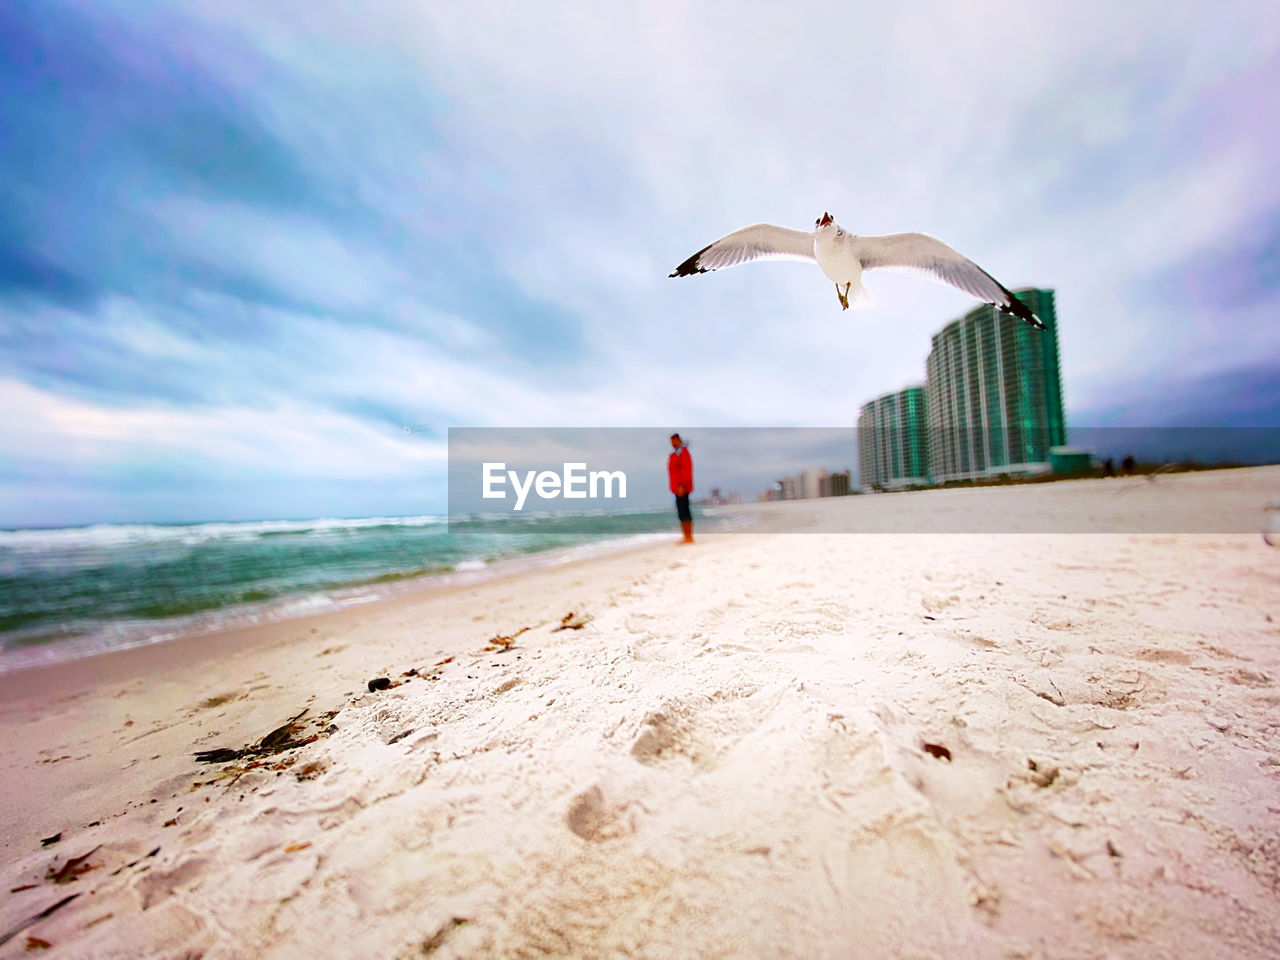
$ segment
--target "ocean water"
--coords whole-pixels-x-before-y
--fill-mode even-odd
[[[441,516],[208,523],[184,525],[133,524],[54,529],[0,530],[0,672],[198,633],[364,603],[422,585],[426,577],[438,582],[481,579],[516,563],[548,564],[675,536],[673,515],[665,511],[548,520],[544,518],[474,517],[453,529]]]

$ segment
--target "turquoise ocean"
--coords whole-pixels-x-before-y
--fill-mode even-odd
[[[671,510],[554,519],[545,517],[475,517],[452,527],[443,516],[394,517],[179,524],[107,524],[73,528],[0,530],[0,673],[223,628],[294,617],[364,603],[422,586],[484,579],[507,569],[552,564],[677,536]]]

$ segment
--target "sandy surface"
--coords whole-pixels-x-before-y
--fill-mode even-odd
[[[0,955],[79,957],[821,957],[1272,958],[1280,952],[1280,621],[1280,553],[1253,535],[724,535],[688,548],[663,546],[445,592],[416,594],[332,615],[0,677],[1,935],[68,896],[79,896],[0,945]],[[1203,511],[1209,489],[1260,506],[1280,490],[1280,470],[1165,478],[1128,494]],[[811,512],[816,526],[853,522],[851,510],[917,509],[912,495],[783,505]],[[304,709],[290,751],[197,764],[194,751],[252,745]],[[1007,489],[959,491],[976,511],[1002,510]],[[62,885],[51,876],[81,854],[90,870]],[[384,675],[401,685],[370,694],[366,681]],[[515,636],[510,650],[484,650],[494,636]],[[570,611],[586,622],[578,629],[555,629]],[[1079,498],[1084,486],[1037,487]]]

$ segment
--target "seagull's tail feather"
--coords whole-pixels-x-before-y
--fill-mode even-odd
[[[857,283],[850,291],[848,297],[850,307],[854,309],[867,308],[874,308],[876,305],[872,297],[865,287],[861,283]]]

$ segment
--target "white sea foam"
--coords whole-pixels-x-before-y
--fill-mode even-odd
[[[434,515],[403,517],[331,518],[292,521],[287,520],[212,522],[193,524],[99,524],[82,527],[0,530],[0,549],[27,551],[105,548],[153,543],[174,542],[196,544],[214,540],[245,540],[267,535],[328,533],[388,526],[411,527],[444,526],[447,522],[447,517]]]

